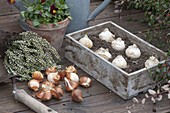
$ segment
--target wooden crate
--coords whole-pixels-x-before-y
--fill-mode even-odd
[[[87,28],[66,35],[65,42],[65,57],[90,75],[100,82],[112,91],[119,95],[120,96],[124,99],[128,99],[138,94],[138,93],[146,91],[149,88],[153,88],[154,86],[152,78],[149,75],[148,70],[153,70],[157,65],[151,67],[147,69],[145,68],[136,71],[131,73],[128,73],[119,68],[115,66],[110,62],[101,57],[94,52],[90,49],[84,46],[77,41],[81,38],[86,34],[90,34],[94,35],[98,34],[102,32],[104,28],[109,28],[109,30],[113,32],[116,36],[124,37],[128,38],[131,42],[137,44],[139,48],[143,51],[148,53],[150,55],[155,55],[159,57],[161,62],[160,63],[164,62],[165,57],[165,53],[152,45],[146,42],[140,38],[114,23],[109,21],[110,22],[106,22]]]

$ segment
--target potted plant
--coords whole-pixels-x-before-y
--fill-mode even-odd
[[[65,1],[66,0],[32,0],[34,1],[28,0],[19,0],[23,5],[25,8],[25,10],[21,11],[21,16],[27,25],[29,30],[36,32],[44,38],[48,40],[56,49],[59,49],[62,45],[64,34],[65,36],[66,29],[68,25],[71,18],[69,11],[69,9]],[[10,4],[14,4],[19,1],[13,0],[7,0]]]

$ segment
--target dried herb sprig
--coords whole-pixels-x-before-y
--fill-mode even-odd
[[[30,75],[33,74],[31,73],[37,70],[43,70],[49,67],[53,66],[57,66],[57,64],[60,60],[60,57],[58,53],[55,48],[51,46],[49,42],[48,42],[36,33],[28,31],[29,32],[24,32],[20,33],[18,37],[16,37],[16,40],[12,42],[11,46],[10,46],[6,52],[6,55],[4,59],[4,64],[6,69],[9,74],[13,75],[17,75],[19,76],[18,80],[22,81],[26,80],[30,80],[31,79]]]

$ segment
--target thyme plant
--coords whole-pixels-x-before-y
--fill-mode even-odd
[[[11,45],[6,52],[6,55],[4,59],[4,64],[7,71],[10,75],[15,75],[19,76],[18,79],[18,80],[22,81],[26,80],[30,80],[32,72],[39,70],[43,70],[49,67],[53,66],[57,66],[57,64],[60,60],[60,57],[58,53],[55,48],[51,46],[49,42],[48,42],[44,39],[35,33],[33,32],[27,31],[29,32],[23,32],[19,34],[20,35],[16,37],[16,40],[11,43]]]

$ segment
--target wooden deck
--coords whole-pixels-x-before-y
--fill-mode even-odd
[[[71,100],[71,97],[69,93],[65,93],[64,97],[62,100],[58,101],[54,99],[51,100],[47,102],[42,102],[46,105],[59,112],[60,113],[128,113],[126,107],[133,104],[132,100],[128,100],[126,101],[122,99],[114,93],[110,91],[104,86],[98,82],[93,78],[92,77],[93,83],[91,88],[85,89],[80,87],[81,90],[82,88],[84,100],[82,103],[76,103]],[[139,36],[144,39],[144,33],[148,28],[147,24],[141,22],[141,18],[143,17],[143,12],[138,10],[124,10],[121,14],[121,19],[120,19],[118,14],[114,14],[113,12],[114,10],[114,6],[112,2],[95,20],[90,22],[90,25],[94,25],[103,22],[108,21],[112,21],[123,27],[133,33]],[[10,81],[11,80],[9,80],[4,83],[0,83],[0,113],[35,113],[32,110],[23,104],[16,101],[12,93],[12,85]],[[6,1],[7,0],[0,0],[0,30],[2,30],[12,32],[19,32],[24,31],[20,28],[18,18],[19,20],[19,13],[12,5],[8,5]],[[159,102],[155,105],[153,105],[151,101],[146,101],[145,105],[140,104],[136,106],[136,107],[132,109],[132,113],[153,113],[155,109],[157,113],[170,113],[170,99],[169,101],[165,95],[163,99],[163,100]],[[17,82],[17,86],[18,88],[22,88],[28,93],[34,97],[36,96],[28,89],[27,84],[26,82]],[[91,6],[91,10],[95,9],[101,2],[103,0],[92,0]],[[64,58],[64,53],[60,51],[60,52],[62,59],[62,63],[66,66],[72,65],[72,63],[68,61]],[[78,74],[81,75],[88,75],[80,69],[78,69]],[[140,95],[136,97],[140,99],[145,95],[141,94]],[[3,59],[0,59],[1,63]],[[2,73],[2,69],[1,68],[1,73]]]

